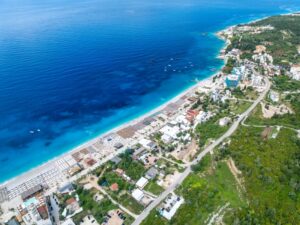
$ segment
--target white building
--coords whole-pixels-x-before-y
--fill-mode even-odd
[[[148,183],[148,179],[144,177],[142,177],[136,182],[136,186],[141,189],[143,189]]]
[[[189,125],[189,122],[184,115],[180,115],[176,117],[175,121],[180,124]]]
[[[196,117],[196,121],[201,124],[202,123],[206,122],[208,120],[212,117],[212,113],[208,111],[209,112],[201,111],[200,111],[198,115]]]
[[[225,118],[221,118],[219,121],[219,125],[222,126],[227,126],[231,121],[232,120],[228,117],[224,117]]]
[[[254,75],[253,73],[252,78],[252,86],[256,87],[260,87],[263,86],[263,77],[259,75]]]
[[[160,209],[159,211],[162,216],[169,220],[173,217],[180,206],[184,203],[184,199],[183,198],[176,195],[172,193],[166,198],[160,207]]]
[[[146,149],[153,150],[156,146],[154,142],[148,139],[142,138],[144,139],[142,139],[138,142]]]
[[[272,65],[273,61],[273,57],[270,55],[265,53],[263,54],[254,54],[252,57],[253,60],[257,61],[261,64],[263,65],[267,65],[271,63]]]
[[[271,90],[269,94],[269,98],[274,102],[278,102],[279,101],[279,97],[280,97],[279,93],[272,90]]]
[[[134,191],[133,189],[132,196],[133,198],[139,202],[140,201],[141,201],[144,196],[143,190],[142,192],[140,189],[135,189]]]
[[[293,65],[290,70],[291,74],[291,78],[296,80],[300,80],[300,64],[298,65]]]
[[[20,205],[18,209],[22,215],[22,219],[25,224],[28,225],[36,224],[39,225],[51,225],[52,223],[49,217],[49,214],[48,209],[46,205],[45,200],[43,196],[38,196],[40,197],[33,197],[28,199],[24,201],[22,205]]]
[[[164,127],[160,129],[161,134],[162,132],[162,138],[161,136],[162,141],[165,141],[163,142],[168,143],[175,139],[177,139],[177,135],[179,134],[180,130],[181,129],[177,126],[173,126],[168,125],[164,126]]]
[[[213,101],[215,102],[219,101],[221,97],[220,94],[219,90],[214,90],[212,91],[210,96]]]
[[[164,134],[161,136],[161,140],[165,143],[167,144],[171,142],[172,142],[173,138],[171,136]]]

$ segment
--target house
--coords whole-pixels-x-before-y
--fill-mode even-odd
[[[198,114],[200,112],[196,110],[191,110],[191,109],[187,111],[186,115],[186,119],[190,122],[192,123]]]
[[[147,178],[143,177],[142,177],[136,182],[136,186],[141,189],[143,189],[147,184],[149,182]]]
[[[157,176],[158,172],[158,170],[156,168],[152,167],[146,172],[145,176],[147,179],[152,180]]]
[[[117,183],[113,183],[110,187],[110,190],[113,191],[118,191],[119,189],[118,184]]]
[[[139,202],[140,201],[141,201],[144,196],[143,190],[142,192],[140,189],[135,189],[134,191],[133,189],[132,196],[135,200]]]
[[[155,143],[153,141],[146,139],[141,139],[139,142],[144,148],[149,150],[153,150],[157,147]]]
[[[73,214],[74,213],[80,209],[80,206],[76,199],[73,197],[71,198],[70,198],[67,200],[66,200],[65,204],[66,202],[66,208],[69,214]]]

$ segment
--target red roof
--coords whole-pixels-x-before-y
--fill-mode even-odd
[[[113,183],[110,187],[111,190],[114,191],[118,191],[118,184],[117,183]]]
[[[72,197],[73,198],[71,198],[67,200],[66,199],[66,204],[69,205],[77,201],[76,200],[76,199]]]
[[[90,166],[94,165],[96,162],[94,159],[88,158],[87,160],[86,158],[86,163]]]
[[[43,205],[37,208],[37,209],[40,215],[43,219],[47,219],[48,217],[48,213],[46,205]]]

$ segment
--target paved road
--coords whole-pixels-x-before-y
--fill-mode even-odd
[[[263,100],[269,90],[271,85],[268,79],[265,79],[266,84],[266,88],[264,91],[253,103],[245,112],[241,114],[228,130],[227,132],[214,142],[203,150],[190,164],[186,169],[174,183],[170,186],[157,198],[137,217],[135,221],[132,225],[138,225],[148,216],[152,209],[153,209],[164,199],[180,185],[183,181],[191,172],[191,165],[197,164],[205,155],[211,151],[221,143],[227,138],[233,134],[234,132],[238,127],[241,121],[250,114],[253,109]]]

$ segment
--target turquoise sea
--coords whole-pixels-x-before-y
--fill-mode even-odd
[[[224,43],[216,38],[213,33],[230,25],[248,21],[270,15],[294,11],[300,8],[300,0],[262,0],[258,1],[242,0],[125,0],[4,0],[0,2],[0,163],[0,182],[7,180],[59,155],[108,130],[146,113],[193,85],[196,79],[200,80],[209,76],[224,63],[215,58]]]

